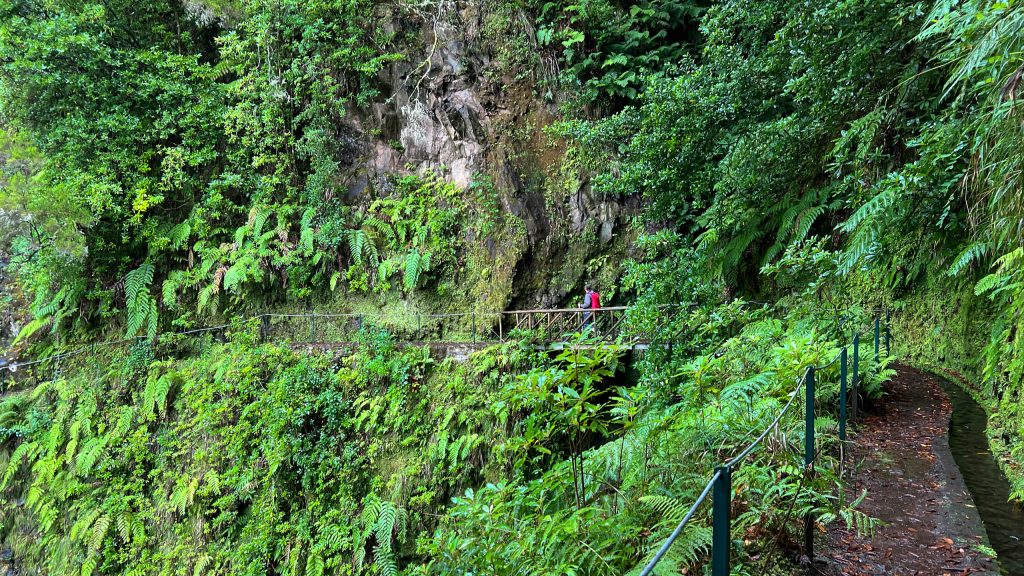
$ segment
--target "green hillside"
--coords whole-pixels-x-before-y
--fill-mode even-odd
[[[807,366],[828,364],[857,331],[890,313],[893,357],[960,376],[989,412],[989,441],[1013,487],[1013,498],[1024,501],[1024,316],[1024,160],[1021,156],[1022,7],[1016,2],[592,0],[564,3],[524,0],[100,1],[10,0],[0,3],[0,333],[5,361],[26,368],[5,374],[0,413],[0,549],[16,574],[637,574],[684,515],[713,471],[775,420]],[[843,496],[838,441],[839,368],[834,365],[818,374],[818,473],[804,472],[801,409],[788,412],[733,477],[733,559],[742,574],[797,574],[806,516],[816,531],[840,522],[870,533],[874,523]],[[604,306],[626,306],[622,329],[509,329],[502,311],[579,308],[586,285],[598,289]],[[658,568],[658,574],[700,574],[711,553],[710,509],[701,509]],[[254,316],[313,314],[358,318],[342,336],[316,324],[268,333]],[[860,402],[875,404],[892,369],[862,346]],[[468,359],[444,356],[451,343],[474,345]]]

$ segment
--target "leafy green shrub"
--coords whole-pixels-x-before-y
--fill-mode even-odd
[[[698,18],[704,11],[703,2],[691,0],[645,0],[621,5],[605,0],[580,0],[576,2],[538,2],[540,26],[536,32],[539,46],[558,50],[565,67],[562,80],[568,88],[578,86],[583,89],[578,98],[587,104],[609,97],[615,101],[628,102],[638,97],[648,74],[659,74],[679,62],[687,52],[687,45]]]

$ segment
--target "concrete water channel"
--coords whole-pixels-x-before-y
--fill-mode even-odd
[[[989,540],[998,555],[998,561],[1001,574],[1012,576],[1024,575],[1024,506],[1009,501],[1010,486],[989,449],[986,434],[987,416],[983,408],[962,388],[944,379],[940,379],[944,391],[951,401],[953,408],[949,434],[949,447],[976,506]]]

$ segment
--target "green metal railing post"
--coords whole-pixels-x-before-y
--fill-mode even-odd
[[[848,379],[848,350],[845,346],[841,351],[840,358],[840,402],[839,435],[840,441],[846,441],[846,421],[847,413],[848,391],[847,383]]]
[[[472,333],[473,343],[475,344],[477,341],[476,315],[475,310],[471,313],[472,323]]]
[[[270,321],[269,316],[265,315],[261,317],[260,333],[261,341],[265,343],[269,340]]]
[[[812,366],[807,369],[805,380],[806,401],[805,410],[805,455],[804,459],[805,473],[813,475],[814,471],[815,449],[814,423],[815,417],[814,411],[815,385],[815,368]],[[808,513],[805,517],[804,544],[805,552],[808,558],[813,560],[814,556],[813,550],[814,546],[814,529],[812,516]]]
[[[731,570],[730,563],[730,553],[731,543],[730,539],[731,521],[731,469],[727,466],[716,468],[718,479],[715,483],[712,494],[713,503],[712,576],[729,576]]]
[[[888,309],[886,312],[885,337],[885,353],[886,357],[890,357],[890,342],[891,334],[890,329],[891,317],[891,313]]]
[[[315,312],[311,312],[311,322],[310,335],[309,342],[316,342],[316,316]]]
[[[874,325],[874,360],[876,364],[879,362],[880,340],[880,317],[876,317]]]
[[[805,453],[804,462],[805,466],[810,466],[814,463],[815,449],[814,423],[815,419],[815,368],[812,366],[807,368],[805,379]]]
[[[853,340],[853,364],[852,387],[852,394],[851,415],[853,420],[857,420],[857,415],[859,399],[859,357],[860,335],[856,334]]]

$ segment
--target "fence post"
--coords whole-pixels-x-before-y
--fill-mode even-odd
[[[805,455],[804,459],[805,469],[805,474],[813,475],[814,471],[815,449],[814,423],[815,419],[814,411],[815,385],[815,369],[813,365],[807,368],[805,379],[806,402],[805,411]],[[814,556],[813,549],[814,544],[813,519],[809,512],[805,517],[804,543],[805,553],[808,558],[812,560]]]
[[[316,342],[316,314],[314,310],[310,315],[311,321],[311,328],[309,342],[312,343]]]
[[[727,466],[715,468],[718,479],[713,486],[713,517],[712,576],[729,576],[731,570],[730,559],[731,543],[730,539],[731,511],[731,469]]]
[[[887,310],[886,311],[885,339],[885,354],[887,358],[890,356],[890,339],[891,335],[890,331],[891,315],[891,311]]]
[[[805,453],[804,462],[805,466],[811,466],[814,461],[815,438],[814,433],[815,407],[815,370],[814,366],[809,366],[805,376]]]
[[[853,342],[853,364],[852,387],[852,394],[851,415],[853,420],[857,420],[857,414],[859,399],[859,354],[860,334],[855,334]]]
[[[880,340],[880,317],[876,315],[874,326],[874,360],[876,364],[879,362]]]
[[[839,437],[840,441],[846,441],[846,419],[847,413],[848,391],[847,380],[848,382],[848,348],[844,347],[841,351],[840,358],[840,375],[841,379],[840,384],[840,407],[839,430]]]
[[[473,343],[475,344],[477,341],[476,315],[475,309],[471,312],[472,324],[472,333]]]
[[[269,316],[263,315],[265,316],[261,316],[260,336],[263,343],[267,342],[269,338],[270,323]]]

